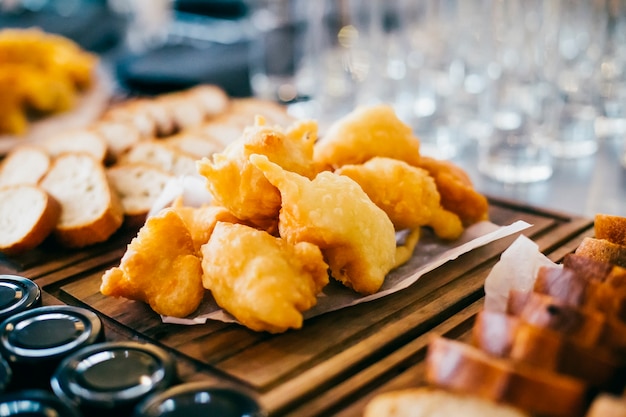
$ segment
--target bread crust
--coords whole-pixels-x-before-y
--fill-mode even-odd
[[[588,391],[587,385],[581,380],[523,364],[493,357],[478,349],[465,343],[437,336],[430,341],[426,358],[426,381],[432,385],[450,390],[478,396],[493,401],[507,403],[535,414],[557,417],[581,416],[585,408]]]
[[[118,196],[113,190],[109,182],[103,165],[91,155],[86,153],[65,153],[56,158],[48,173],[42,180],[40,185],[60,202],[62,211],[61,218],[53,232],[58,242],[67,247],[78,248],[105,241],[122,226],[124,218],[124,212],[122,204]],[[63,221],[63,211],[68,210],[71,205],[75,207],[76,201],[81,201],[87,206],[90,199],[88,187],[77,187],[73,184],[67,184],[68,179],[71,175],[71,168],[83,163],[87,172],[82,173],[92,181],[100,185],[103,195],[99,196],[103,202],[103,206],[98,207],[88,221],[77,224],[73,222],[69,223]],[[90,207],[84,207],[88,211]]]
[[[614,264],[622,267],[626,267],[626,247],[612,242],[608,240],[589,237],[585,237],[576,250],[575,253],[579,255],[583,255],[599,261]]]
[[[30,219],[31,223],[30,228],[25,234],[12,242],[8,242],[0,243],[0,251],[10,256],[19,255],[40,245],[51,233],[57,224],[61,211],[61,206],[52,196],[38,186],[25,184],[0,188],[0,204],[15,204],[12,200],[6,198],[5,194],[12,192],[19,192],[23,190],[37,193],[44,201],[42,210],[36,214],[35,218]],[[23,221],[26,219],[19,219]]]
[[[603,239],[615,244],[623,246],[626,246],[626,217],[601,213],[599,213],[594,216],[594,225],[595,237],[598,239]]]

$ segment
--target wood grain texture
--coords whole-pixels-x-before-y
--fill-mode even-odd
[[[301,330],[275,335],[256,333],[236,324],[209,322],[203,325],[187,326],[162,323],[159,316],[142,303],[102,296],[98,291],[102,273],[111,266],[117,265],[135,231],[125,230],[108,243],[86,250],[68,253],[45,245],[27,258],[15,259],[0,258],[0,273],[17,273],[36,280],[44,290],[46,303],[64,303],[92,308],[104,319],[108,338],[115,340],[127,338],[145,340],[161,345],[176,355],[183,380],[224,379],[253,388],[271,415],[316,416],[324,415],[359,416],[368,398],[385,390],[419,385],[421,380],[422,359],[429,336],[434,333],[463,338],[481,305],[484,280],[502,252],[516,237],[512,236],[489,244],[464,255],[423,276],[411,287],[381,299],[308,319]],[[574,249],[581,240],[593,232],[592,220],[518,206],[514,203],[491,199],[490,219],[497,224],[507,224],[523,219],[534,226],[522,232],[538,243],[540,250],[556,261]]]

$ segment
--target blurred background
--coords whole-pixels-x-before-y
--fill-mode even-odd
[[[221,85],[232,97],[256,96],[284,103],[295,116],[316,118],[323,127],[360,105],[388,102],[421,139],[423,154],[454,161],[469,172],[477,188],[487,194],[572,213],[588,215],[603,211],[626,215],[626,155],[624,147],[626,132],[626,0],[393,0],[387,1],[345,0],[0,0],[0,27],[39,27],[46,31],[61,34],[102,57],[102,65],[114,75],[118,95],[152,95],[205,83]]]

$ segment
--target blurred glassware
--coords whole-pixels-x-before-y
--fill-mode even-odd
[[[358,96],[365,91],[363,84],[371,74],[371,55],[376,37],[372,33],[379,29],[374,16],[380,11],[378,2],[371,2],[364,0],[329,0],[317,1],[295,0],[260,0],[251,2],[250,18],[256,33],[251,37],[250,54],[250,79],[253,92],[256,96],[285,103],[296,116],[316,118],[323,124],[346,114],[359,104]]]
[[[598,145],[597,140],[596,123],[602,112],[600,88],[601,76],[601,62],[605,52],[607,36],[607,4],[605,0],[567,0],[559,16],[557,56],[559,60],[554,80],[557,86],[562,106],[558,119],[559,134],[550,141],[550,150],[553,155],[562,158],[575,158],[588,156],[596,153]]]
[[[490,118],[491,133],[478,142],[479,151],[478,164],[480,172],[493,179],[507,183],[527,183],[545,180],[551,177],[553,172],[552,158],[547,148],[548,137],[553,133],[550,123],[552,116],[547,116],[545,112],[552,112],[555,108],[546,106],[552,102],[548,99],[553,96],[547,77],[547,72],[551,67],[550,58],[554,56],[555,33],[558,26],[559,0],[494,0],[491,18],[494,42],[493,59],[489,66],[489,73],[492,78],[487,92],[492,100],[492,110]]]

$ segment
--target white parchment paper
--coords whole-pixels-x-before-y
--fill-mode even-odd
[[[524,235],[520,235],[502,254],[500,259],[493,267],[485,281],[485,300],[484,309],[505,312],[510,290],[531,291],[534,285],[535,278],[541,266],[558,266],[538,250],[537,244]]]

